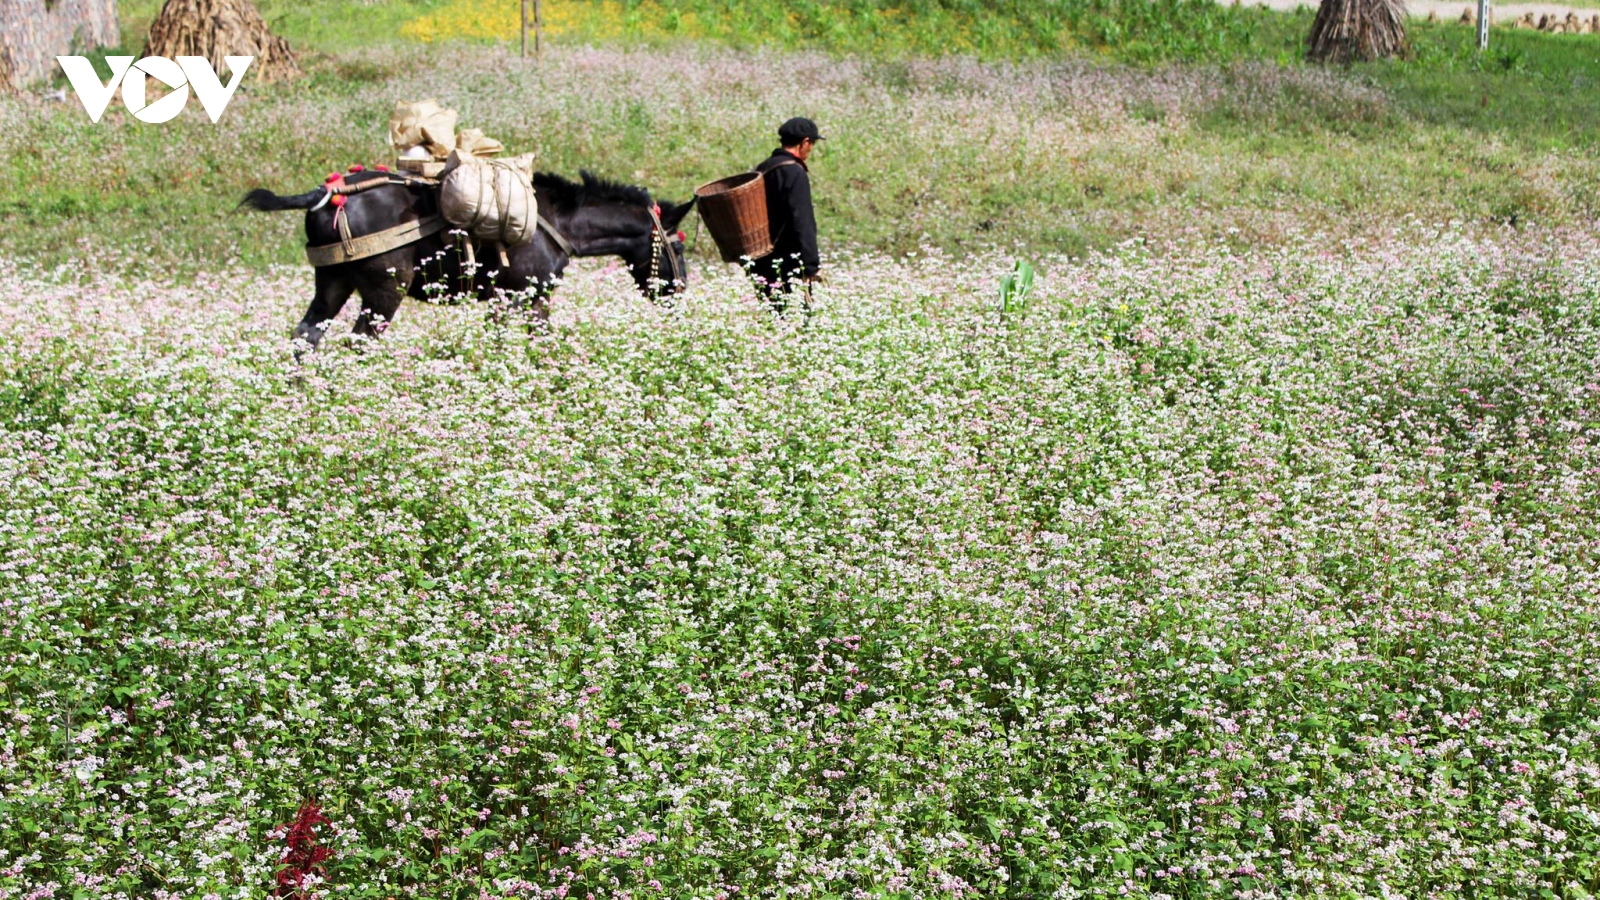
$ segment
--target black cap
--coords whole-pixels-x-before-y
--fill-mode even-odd
[[[814,122],[808,118],[800,117],[795,117],[784,122],[778,129],[778,135],[781,141],[787,144],[797,143],[801,140],[808,139],[815,141],[824,140]]]

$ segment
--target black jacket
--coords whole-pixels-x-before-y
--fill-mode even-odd
[[[764,259],[777,262],[786,270],[798,270],[806,277],[817,275],[820,265],[817,243],[817,230],[811,196],[808,171],[804,163],[780,147],[767,159],[757,166],[756,170],[763,173],[770,228],[774,241],[774,252]],[[790,260],[796,256],[800,259],[798,264]]]

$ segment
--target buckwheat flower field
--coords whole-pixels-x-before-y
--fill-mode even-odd
[[[1419,229],[1404,239],[1290,243],[1277,249],[1126,247],[1079,262],[1044,258],[1034,294],[1004,315],[994,294],[1010,260],[921,254],[836,259],[809,324],[766,315],[733,271],[705,271],[671,310],[639,300],[623,272],[588,265],[562,289],[548,335],[496,328],[478,307],[407,304],[381,343],[332,338],[297,369],[286,338],[309,293],[309,272],[219,273],[181,286],[0,264],[0,898],[257,898],[271,895],[288,824],[307,800],[322,806],[327,898],[1168,897],[1586,897],[1600,890],[1600,374],[1600,250],[1586,231],[1476,235]]]

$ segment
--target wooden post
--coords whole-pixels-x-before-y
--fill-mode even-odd
[[[525,59],[527,55],[527,50],[529,26],[529,0],[521,0],[520,4],[521,10],[521,57]]]
[[[1477,44],[1480,51],[1486,49],[1488,45],[1490,10],[1490,0],[1478,0],[1477,9]]]
[[[534,8],[535,38],[535,48],[536,58],[542,60],[542,0],[533,0]]]

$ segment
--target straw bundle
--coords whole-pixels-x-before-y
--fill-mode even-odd
[[[285,40],[271,34],[264,19],[249,0],[167,0],[151,26],[144,55],[162,56],[172,59],[182,56],[204,56],[223,79],[224,57],[230,55],[255,57],[248,74],[265,82],[296,77],[300,72],[295,56]]]
[[[1402,0],[1322,0],[1308,40],[1308,58],[1315,61],[1342,63],[1400,56],[1406,52],[1405,9]]]

